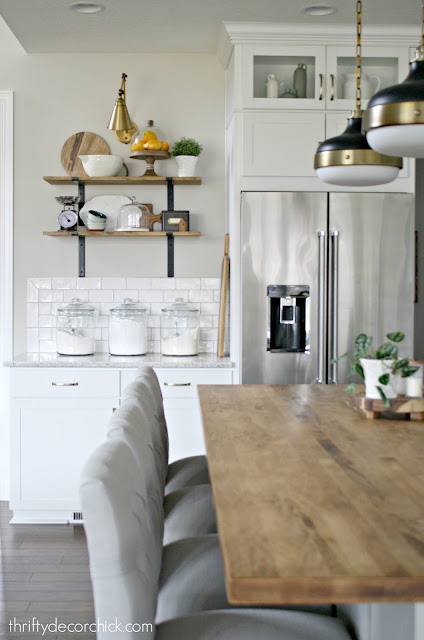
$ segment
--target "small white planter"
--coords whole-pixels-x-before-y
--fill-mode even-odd
[[[177,177],[195,177],[195,170],[198,160],[198,156],[179,155],[175,157],[177,165]]]
[[[405,393],[406,389],[406,379],[399,374],[394,375],[390,373],[392,360],[379,360],[362,358],[359,362],[363,368],[365,377],[365,396],[368,398],[377,399],[381,399],[377,386],[380,386],[387,398],[393,398]],[[383,386],[379,381],[379,377],[386,373],[390,374],[389,383]]]

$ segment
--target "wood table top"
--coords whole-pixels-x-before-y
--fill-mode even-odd
[[[367,420],[341,385],[199,385],[198,389],[229,602],[233,604],[279,604],[424,601],[424,423],[405,420]]]

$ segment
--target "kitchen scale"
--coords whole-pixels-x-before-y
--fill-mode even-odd
[[[79,198],[78,196],[56,196],[55,198],[59,203],[63,205],[63,209],[58,216],[58,220],[60,227],[59,231],[72,231],[77,230],[78,214],[74,207],[74,205],[78,202]]]

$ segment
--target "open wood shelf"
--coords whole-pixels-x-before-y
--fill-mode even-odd
[[[119,236],[134,236],[139,237],[166,236],[171,233],[174,236],[202,236],[201,232],[196,231],[182,232],[168,232],[164,231],[156,232],[151,232],[133,231],[135,232],[125,231],[120,232],[118,231],[109,232],[101,231],[102,232],[83,230],[81,231],[44,231],[42,235],[61,237],[96,237]]]
[[[108,177],[86,178],[78,180],[85,185],[153,185],[162,186],[167,184],[166,177],[158,176],[143,176],[139,177],[129,176],[116,176],[114,177]],[[50,184],[55,185],[71,185],[75,183],[70,176],[44,176],[43,179]],[[200,185],[202,181],[201,177],[172,177],[173,185]]]

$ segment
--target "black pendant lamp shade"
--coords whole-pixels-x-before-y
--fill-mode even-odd
[[[390,182],[395,179],[402,165],[402,159],[398,157],[393,157],[380,154],[370,147],[365,136],[361,133],[362,125],[362,112],[358,110],[353,112],[348,121],[347,128],[342,134],[324,141],[318,147],[314,159],[314,167],[319,178],[325,182],[343,186],[368,186]]]
[[[406,79],[400,84],[391,86],[378,92],[370,99],[363,117],[363,129],[366,133],[369,144],[379,152],[400,155],[408,157],[424,157],[424,47],[420,46],[416,51],[415,59],[410,63],[410,70]]]

